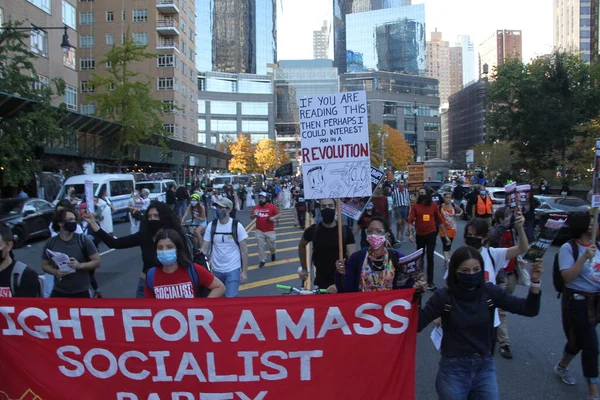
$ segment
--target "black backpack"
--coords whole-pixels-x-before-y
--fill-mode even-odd
[[[559,261],[559,251],[555,255],[553,267],[553,283],[554,287],[558,294],[556,298],[560,298],[566,286],[560,270]],[[572,239],[567,242],[571,245],[574,261],[576,262],[579,257],[579,249],[574,239]]]

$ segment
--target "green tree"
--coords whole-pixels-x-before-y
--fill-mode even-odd
[[[113,154],[117,158],[120,169],[131,148],[146,143],[159,145],[166,148],[164,138],[169,136],[163,125],[162,117],[165,111],[165,106],[162,101],[154,98],[151,93],[151,78],[134,72],[135,66],[140,63],[154,61],[157,55],[146,51],[146,46],[139,46],[132,40],[128,30],[125,42],[121,45],[114,45],[100,63],[111,66],[106,68],[107,75],[94,74],[88,85],[95,88],[96,93],[88,95],[89,99],[95,103],[98,116],[114,121],[122,125],[122,129],[115,139]]]
[[[245,174],[256,171],[257,168],[254,157],[255,146],[251,143],[250,134],[239,134],[236,141],[229,147],[231,155],[233,156],[229,163],[229,170],[234,173],[240,173]]]
[[[498,176],[513,176],[512,153],[512,146],[509,142],[495,141],[497,142],[478,144],[474,146],[474,162],[475,166],[481,166],[487,170],[490,178]]]
[[[0,31],[0,92],[16,95],[34,101],[27,106],[0,116],[0,135],[2,139],[0,147],[0,178],[3,186],[15,186],[28,183],[33,179],[35,173],[41,170],[44,148],[54,141],[58,141],[73,133],[61,127],[59,122],[67,113],[64,102],[60,107],[52,107],[52,98],[64,95],[65,85],[63,79],[51,79],[48,85],[42,85],[38,78],[33,62],[37,56],[29,51],[28,34],[21,30],[10,29],[22,25],[9,20]]]
[[[512,152],[520,166],[534,173],[545,170],[554,170],[558,167],[566,165],[568,150],[580,134],[577,129],[579,124],[584,123],[597,116],[600,110],[600,92],[599,87],[600,67],[596,65],[586,65],[578,56],[557,52],[547,56],[538,58],[527,65],[516,59],[511,59],[498,68],[490,85],[488,100],[490,108],[487,119],[491,139],[511,142]]]

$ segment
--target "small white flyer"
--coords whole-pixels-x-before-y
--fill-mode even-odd
[[[434,327],[432,331],[430,336],[432,341],[434,345],[438,351],[440,350],[443,336],[443,330],[441,326],[439,327]]]
[[[46,248],[46,252],[48,256],[60,270],[75,274],[76,270],[68,266],[70,259],[68,255],[64,253],[55,252]]]

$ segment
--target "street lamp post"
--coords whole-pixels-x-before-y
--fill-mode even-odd
[[[59,29],[64,30],[60,47],[62,48],[65,55],[69,55],[68,54],[73,46],[71,46],[68,34],[68,27],[65,25],[61,27],[45,27],[31,26],[27,27],[17,26],[4,26],[0,27],[0,31],[3,30],[25,30],[29,31],[34,30],[57,30]]]

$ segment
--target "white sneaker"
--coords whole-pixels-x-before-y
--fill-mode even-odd
[[[558,362],[554,367],[554,369],[555,373],[559,376],[564,383],[568,385],[575,385],[576,381],[574,377],[570,374],[568,367],[561,367]]]

